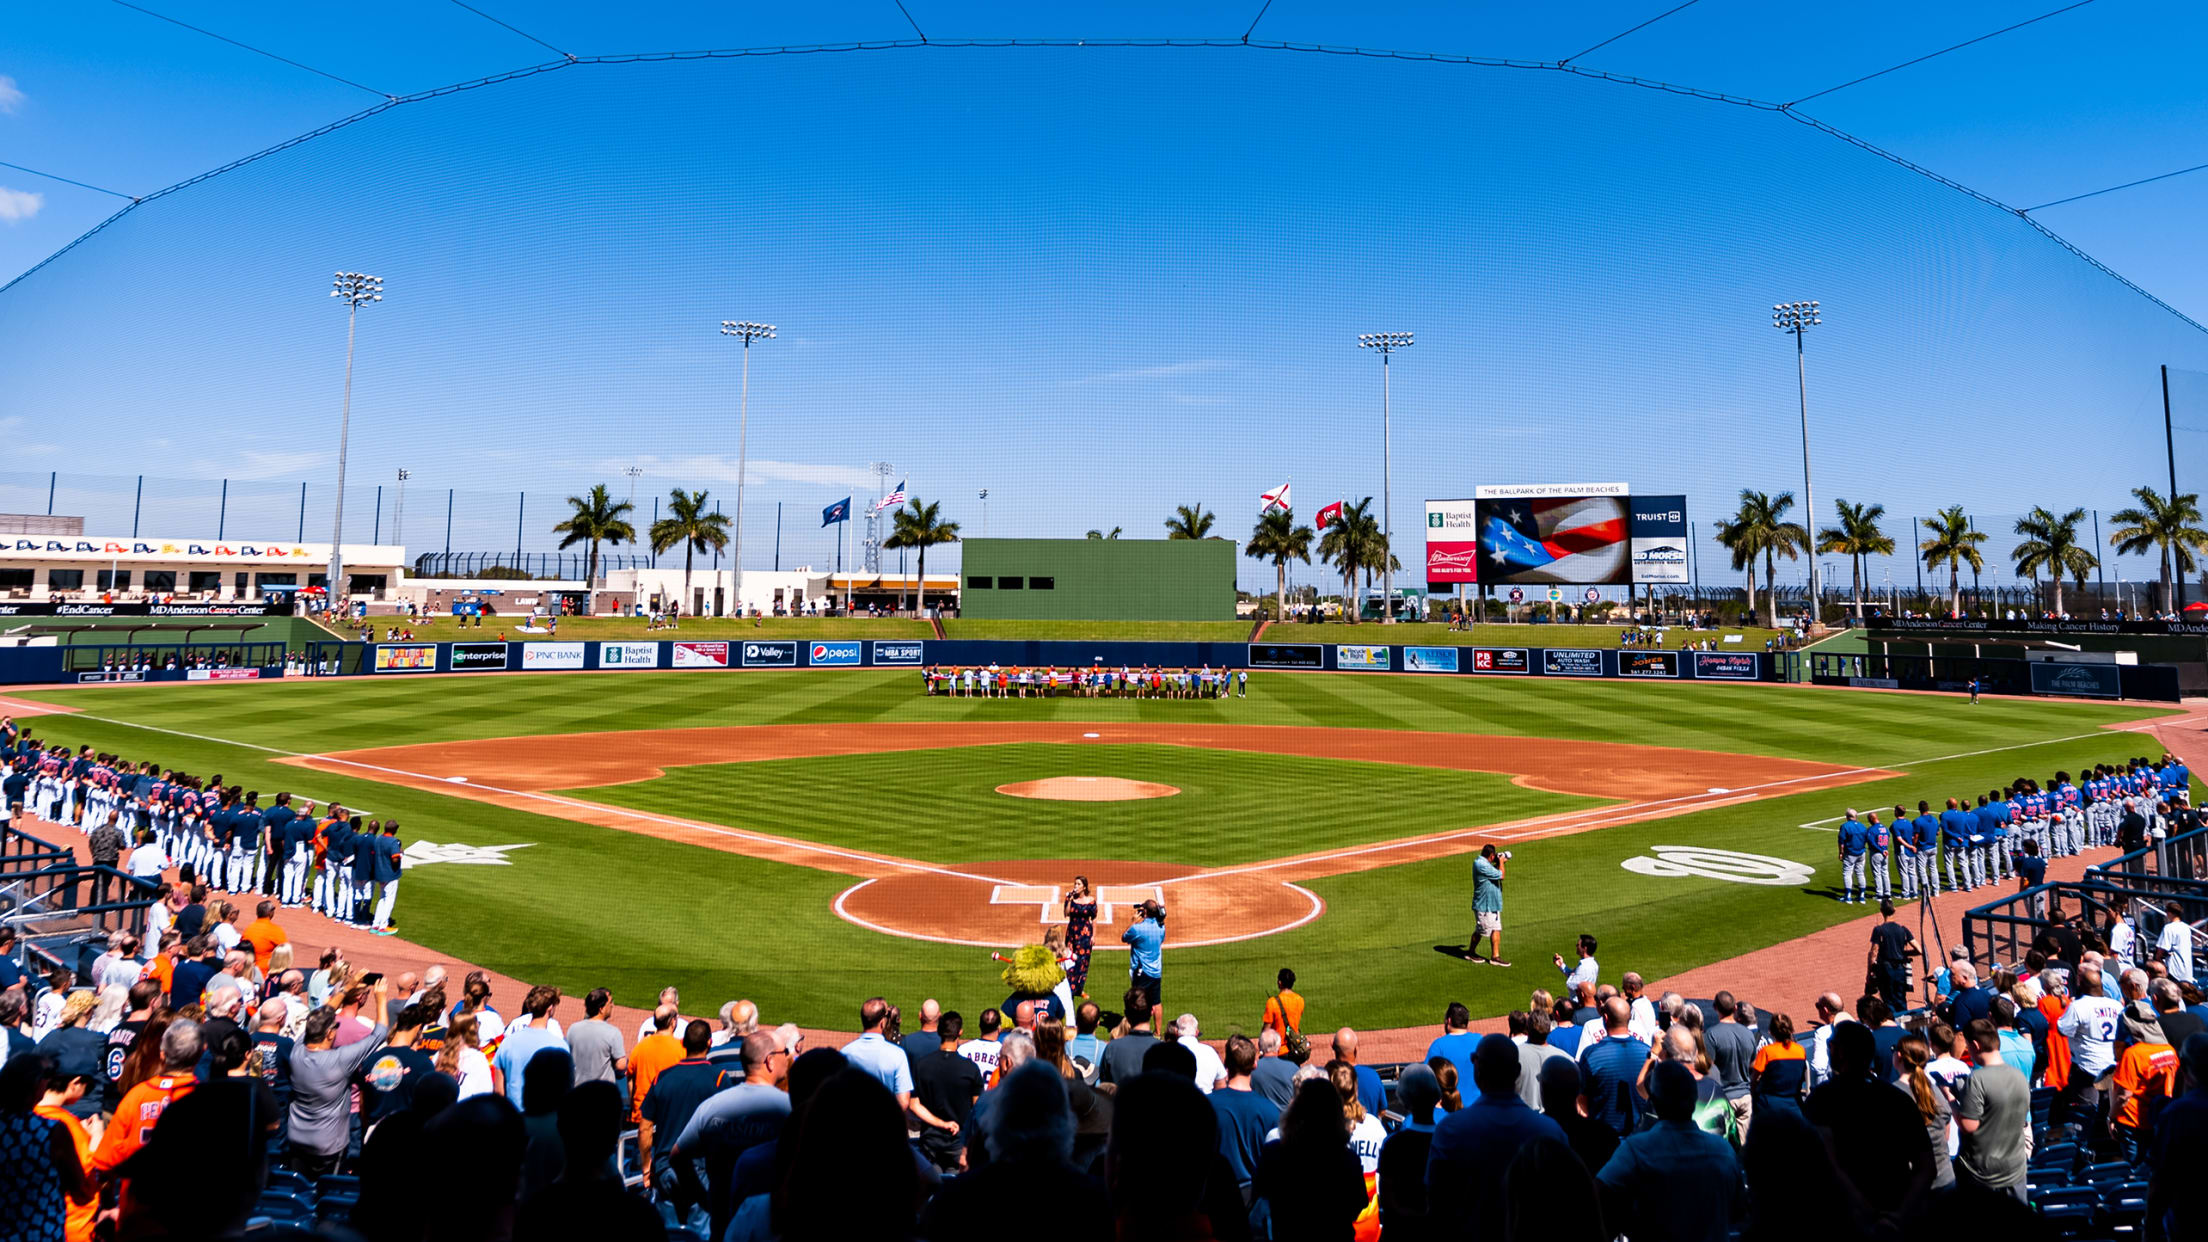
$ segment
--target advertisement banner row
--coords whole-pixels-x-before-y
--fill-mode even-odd
[[[371,666],[376,673],[626,670],[702,670],[740,668],[798,668],[919,667],[926,651],[923,641],[805,640],[731,641],[478,642],[387,644],[375,646]]]
[[[1250,644],[1247,660],[1251,668],[1310,671],[1355,671],[1518,676],[1753,681],[1764,679],[1769,658],[1754,652],[1686,652],[1669,650],[1597,649],[1442,646],[1385,646],[1299,643]]]

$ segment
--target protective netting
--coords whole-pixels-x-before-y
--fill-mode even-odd
[[[1393,518],[1406,564],[1416,561],[1419,501],[1492,483],[1615,480],[1689,498],[1704,586],[1738,582],[1710,533],[1743,488],[1802,491],[1794,343],[1770,327],[1771,303],[1816,297],[1826,318],[1805,343],[1820,526],[1837,498],[1884,503],[1906,550],[1911,518],[1961,503],[1991,532],[1987,561],[2031,505],[2113,512],[2139,483],[2167,490],[2159,366],[2170,364],[2179,484],[2194,490],[2208,414],[2208,336],[2015,216],[1773,110],[1554,71],[1223,47],[924,48],[576,66],[395,108],[146,204],[0,293],[0,416],[10,445],[0,510],[84,514],[92,531],[312,540],[328,536],[345,324],[326,282],[341,267],[383,275],[390,300],[361,312],[346,536],[394,538],[397,470],[410,471],[404,537],[411,551],[547,551],[564,496],[600,481],[648,506],[670,486],[705,487],[733,510],[741,350],[714,331],[722,318],[776,322],[781,338],[752,348],[745,564],[767,566],[780,503],[782,565],[835,563],[820,506],[877,488],[876,459],[973,534],[991,534],[1160,536],[1174,505],[1201,501],[1244,538],[1260,493],[1292,480],[1298,512],[1382,492],[1381,375],[1359,332],[1415,331],[1393,368]],[[1907,556],[1871,563],[1872,583],[1916,581]],[[1244,560],[1244,585],[1270,588],[1270,568]],[[2127,582],[2153,576],[2150,562],[2125,557]]]

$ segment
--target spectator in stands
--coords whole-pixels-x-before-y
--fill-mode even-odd
[[[1791,1015],[1781,1013],[1771,1019],[1768,1042],[1759,1047],[1751,1063],[1752,1094],[1755,1110],[1781,1106],[1797,1113],[1808,1090],[1807,1052],[1795,1039]]]
[[[574,1062],[575,1086],[592,1081],[613,1083],[625,1075],[627,1062],[626,1049],[622,1034],[605,1016],[610,1008],[610,992],[603,988],[594,988],[584,998],[586,1018],[567,1029],[567,1043]]]
[[[1915,1107],[1926,1131],[1927,1143],[1934,1165],[1931,1189],[1942,1190],[1955,1184],[1955,1175],[1949,1153],[1949,1139],[1952,1122],[1952,1111],[1946,1091],[1935,1084],[1925,1071],[1930,1059],[1929,1045],[1921,1034],[1909,1030],[1899,1040],[1892,1055],[1896,1077],[1895,1084]]]
[[[963,1028],[963,1016],[955,1010],[940,1012],[935,1023],[939,1042],[936,1050],[910,1059],[916,1115],[924,1111],[930,1121],[923,1123],[916,1146],[940,1171],[951,1172],[959,1169],[963,1128],[968,1124],[974,1103],[984,1088],[984,1078],[977,1064],[957,1051]]]
[[[1541,1073],[1542,1113],[1560,1127],[1568,1145],[1587,1167],[1597,1169],[1603,1167],[1616,1149],[1620,1138],[1606,1125],[1583,1114],[1580,1103],[1582,1078],[1579,1063],[1559,1058],[1544,1064]]]
[[[919,1029],[903,1034],[900,1045],[906,1053],[909,1061],[916,1062],[922,1057],[935,1052],[941,1043],[939,1026],[942,1009],[940,1004],[934,997],[922,1000],[919,1012]]]
[[[565,1155],[557,1124],[558,1105],[573,1088],[572,1061],[564,1047],[547,1047],[533,1054],[521,1072],[524,1082],[522,1117],[525,1139],[520,1195],[524,1197],[556,1180],[565,1166]]]
[[[134,1082],[131,1066],[127,1065],[123,1076],[126,1087],[114,1115],[122,1121],[108,1126],[92,1158],[92,1172],[113,1177],[143,1147],[166,1109],[189,1094],[199,1085],[193,1071],[204,1049],[198,1024],[188,1019],[176,1019],[157,1031],[151,1021],[141,1036],[142,1051],[134,1049],[133,1060],[158,1064],[158,1070]],[[131,1198],[131,1182],[126,1178],[120,1182],[119,1200],[127,1206]]]
[[[557,988],[540,984],[529,989],[523,1004],[523,1016],[509,1027],[492,1061],[505,1095],[518,1109],[523,1108],[527,1066],[537,1052],[550,1048],[566,1051],[567,1045],[549,1015],[561,998]]]
[[[1350,1239],[1353,1235],[1354,1223],[1369,1201],[1357,1156],[1348,1143],[1349,1130],[1338,1094],[1329,1081],[1317,1077],[1300,1083],[1287,1109],[1280,1116],[1279,1137],[1264,1145],[1254,1180],[1255,1194],[1264,1201],[1275,1241]]]
[[[336,1172],[350,1140],[352,1078],[383,1043],[390,1027],[379,1021],[367,1037],[341,1049],[334,1044],[338,1015],[322,1009],[309,1017],[303,1042],[294,1049],[290,1061],[292,1096],[286,1127],[287,1151],[291,1165],[314,1179]],[[377,978],[372,986],[373,1012],[382,1015],[388,994],[387,981]]]
[[[274,900],[261,900],[256,907],[256,920],[241,931],[241,939],[251,947],[256,968],[265,974],[269,972],[273,952],[279,946],[288,943],[288,934],[273,920],[278,907]]]
[[[1553,1030],[1553,1020],[1548,1012],[1537,1008],[1523,1015],[1524,1029],[1523,1042],[1517,1045],[1520,1060],[1519,1093],[1528,1106],[1538,1109],[1541,1103],[1539,1077],[1541,1067],[1552,1059],[1572,1059],[1567,1053],[1551,1046],[1548,1041]],[[1380,1085],[1375,1075],[1374,1086]]]
[[[888,1039],[885,1029],[891,1020],[892,1008],[882,997],[865,1000],[860,1009],[861,1035],[842,1050],[853,1067],[871,1073],[894,1095],[900,1110],[909,1107],[912,1093],[912,1080],[909,1060],[904,1051]]]
[[[911,1237],[920,1194],[917,1168],[904,1134],[903,1109],[877,1073],[853,1065],[824,1082],[796,1121],[788,1167],[773,1194],[771,1218],[780,1242],[846,1242],[850,1239],[899,1239]]]
[[[576,1085],[559,1103],[557,1126],[565,1165],[557,1180],[522,1199],[513,1231],[517,1238],[582,1237],[610,1239],[657,1238],[665,1233],[659,1213],[642,1197],[627,1190],[614,1163],[625,1112],[617,1088],[608,1080],[590,1079]]]
[[[1306,1005],[1305,999],[1293,990],[1297,976],[1291,968],[1283,967],[1276,973],[1276,995],[1267,999],[1263,1008],[1261,1027],[1276,1031],[1285,1041],[1290,1031],[1301,1031]]]
[[[1113,1101],[1113,1125],[1106,1158],[1108,1188],[1118,1237],[1168,1239],[1210,1237],[1201,1218],[1214,1170],[1218,1168],[1216,1122],[1204,1096],[1190,1084],[1168,1075],[1141,1074],[1121,1083]]]
[[[1589,1116],[1603,1122],[1622,1137],[1638,1128],[1641,1100],[1635,1088],[1643,1065],[1651,1053],[1648,1045],[1630,1035],[1631,1008],[1623,996],[1612,996],[1604,1005],[1605,1036],[1590,1047],[1584,1047],[1579,1058],[1582,1064],[1584,1106]]]
[[[256,1080],[231,1078],[209,1082],[163,1112],[141,1157],[131,1163],[131,1196],[121,1204],[116,1233],[122,1237],[237,1237],[244,1230],[266,1179],[267,1135],[276,1123],[267,1085]],[[224,1159],[207,1160],[207,1152],[224,1151]]]
[[[1195,1061],[1195,1081],[1202,1092],[1208,1095],[1225,1081],[1226,1072],[1220,1056],[1202,1041],[1199,1021],[1193,1013],[1184,1013],[1175,1020],[1173,1031],[1177,1042],[1191,1053]]]
[[[704,1203],[704,1193],[692,1159],[672,1156],[675,1140],[685,1132],[698,1108],[718,1090],[718,1072],[706,1058],[712,1030],[706,1022],[690,1022],[681,1037],[682,1058],[655,1076],[641,1108],[638,1148],[647,1183],[661,1200],[674,1202],[677,1222],[687,1219],[690,1208]]]
[[[1223,1062],[1227,1076],[1224,1084],[1210,1094],[1210,1104],[1216,1119],[1220,1152],[1235,1178],[1245,1209],[1254,1201],[1253,1183],[1267,1136],[1279,1123],[1282,1110],[1253,1089],[1252,1074],[1260,1062],[1258,1043],[1239,1033],[1226,1041]]]
[[[2192,1034],[2208,1030],[2208,1021],[2185,1008],[2181,987],[2174,979],[2157,979],[2150,990],[2159,1022],[2169,1043],[2181,1051]]]
[[[1367,1113],[1377,1116],[1386,1108],[1386,1091],[1377,1071],[1358,1062],[1358,1034],[1353,1028],[1343,1027],[1336,1031],[1332,1041],[1333,1059],[1352,1065],[1359,1087],[1359,1100]]]
[[[1803,1106],[1804,1115],[1829,1137],[1842,1172],[1873,1211],[1882,1215],[1905,1215],[1917,1206],[1933,1184],[1938,1169],[1927,1143],[1924,1118],[1919,1107],[1884,1082],[1874,1069],[1875,1039],[1870,1029],[1851,1020],[1839,1023],[1830,1039],[1831,1077],[1812,1091]]]
[[[2110,1080],[2112,1125],[2119,1149],[2130,1164],[2141,1164],[2146,1151],[2148,1129],[2163,1107],[2176,1094],[2179,1059],[2177,1050],[2171,1045],[2150,1004],[2135,998],[2123,1008],[2122,1023],[2126,1044]]]
[[[1109,1083],[1123,1082],[1142,1073],[1143,1060],[1150,1047],[1159,1041],[1151,1031],[1152,1005],[1149,993],[1139,987],[1130,987],[1123,996],[1128,1031],[1112,1039],[1104,1046],[1103,1057],[1102,1081]]]
[[[1741,1235],[1744,1242],[1853,1242],[1873,1236],[1872,1215],[1835,1164],[1827,1142],[1794,1107],[1759,1109],[1742,1151],[1742,1165],[1751,1190],[1749,1219]]]
[[[2056,1027],[2069,1043],[2070,1059],[2065,1086],[2059,1101],[2064,1117],[2083,1124],[2088,1142],[2097,1147],[2106,1141],[2101,1097],[2115,1066],[2115,1038],[2120,1028],[2122,1005],[2104,993],[2100,965],[2088,961],[2080,965],[2072,998]]]
[[[435,1058],[435,1069],[454,1078],[460,1099],[498,1090],[495,1073],[481,1047],[479,1022],[473,1015],[463,1015],[448,1020],[443,1042]]]
[[[1442,1034],[1429,1044],[1424,1058],[1429,1061],[1437,1057],[1444,1057],[1457,1066],[1460,1082],[1470,1077],[1472,1068],[1471,1059],[1480,1037],[1469,1033],[1470,1017],[1469,1009],[1461,1003],[1452,1002],[1445,1008]]]
[[[64,1242],[73,1212],[81,1216],[82,1207],[96,1204],[98,1191],[80,1155],[73,1119],[64,1120],[42,1114],[41,1109],[55,1078],[53,1061],[34,1052],[10,1056],[0,1075],[0,1188],[0,1237],[36,1242]]]
[[[2160,1237],[2170,1239],[2190,1238],[2208,1235],[2208,1182],[2199,1175],[2208,1165],[2208,1033],[2195,1033],[2180,1048],[2183,1094],[2164,1108],[2154,1127],[2150,1161],[2153,1171],[2147,1194],[2149,1237],[2158,1228]]]
[[[1724,1242],[1744,1199],[1739,1165],[1727,1140],[1695,1126],[1696,1082],[1691,1072],[1678,1060],[1657,1063],[1649,1075],[1649,1104],[1656,1120],[1649,1128],[1625,1138],[1595,1179],[1603,1200],[1603,1219],[1630,1223],[1634,1242],[1670,1240]]]
[[[704,1166],[714,1238],[722,1237],[739,1204],[737,1162],[755,1149],[773,1144],[791,1115],[792,1099],[785,1091],[784,1077],[792,1072],[792,1063],[774,1035],[756,1030],[740,1041],[744,1080],[714,1094],[696,1107],[685,1127],[673,1136],[672,1154],[679,1160],[697,1160]],[[825,1051],[802,1058],[810,1065],[822,1065],[829,1057],[838,1070],[847,1064],[841,1054]]]
[[[977,1037],[965,1041],[957,1046],[958,1054],[973,1062],[986,1080],[995,1076],[1001,1051],[1001,1012],[992,1006],[983,1010],[979,1016]]]
[[[630,1124],[640,1124],[642,1105],[659,1073],[683,1058],[683,1045],[673,1033],[678,1015],[672,1005],[664,1002],[652,1014],[650,1032],[640,1039],[629,1058],[631,1112]]]
[[[1440,1085],[1432,1070],[1419,1064],[1405,1068],[1397,1081],[1397,1104],[1404,1118],[1400,1127],[1383,1142],[1379,1161],[1377,1195],[1378,1218],[1383,1234],[1395,1242],[1423,1242],[1439,1236],[1429,1217],[1424,1173],[1430,1154],[1434,1126],[1439,1117]]]
[[[1954,1113],[1961,1139],[1955,1163],[1958,1180],[1962,1185],[2024,1199],[2031,1112],[2030,1091],[2021,1072],[2001,1061],[1998,1037],[1989,1023],[1974,1023],[1965,1035],[1979,1057],[1979,1065],[1964,1079],[1955,1095]]]
[[[101,1068],[108,1036],[90,1029],[87,1023],[97,1003],[94,993],[80,991],[69,995],[62,1005],[57,1024],[37,1045],[36,1051],[51,1060],[57,1080],[80,1073],[98,1073]],[[80,1097],[74,1106],[76,1114],[80,1119],[90,1118],[99,1111],[100,1099],[96,1091],[88,1098]]]
[[[519,1112],[502,1095],[490,1094],[463,1099],[431,1118],[422,1130],[422,1145],[454,1162],[465,1161],[465,1175],[430,1176],[417,1184],[419,1208],[429,1242],[461,1241],[510,1237],[527,1137]]]
[[[482,971],[472,971],[465,977],[462,988],[462,999],[454,1007],[449,1017],[469,1016],[476,1019],[479,1039],[484,1046],[496,1046],[502,1041],[506,1025],[499,1011],[491,1005],[491,991],[488,975]]]
[[[1483,1036],[1473,1055],[1473,1066],[1478,1097],[1437,1123],[1425,1176],[1431,1220],[1445,1236],[1484,1236],[1500,1202],[1501,1178],[1511,1156],[1527,1143],[1545,1137],[1567,1142],[1566,1133],[1556,1121],[1527,1107],[1517,1094],[1518,1054],[1506,1035]],[[1627,1018],[1625,1003],[1619,1001],[1617,1025],[1621,1035]],[[1544,1068],[1553,1073],[1568,1064],[1559,1060]]]
[[[1854,1018],[1845,1012],[1843,1000],[1838,993],[1828,991],[1820,995],[1814,1003],[1817,1021],[1808,1044],[1808,1065],[1810,1085],[1813,1089],[1828,1080],[1832,1075],[1829,1054],[1829,1041],[1839,1024],[1855,1022]]]
[[[1104,1242],[1111,1237],[1110,1211],[1101,1182],[1072,1166],[1075,1126],[1063,1075],[1044,1063],[1032,1060],[1010,1073],[997,1091],[986,1137],[989,1159],[985,1167],[944,1184],[920,1222],[922,1237],[962,1241],[992,1234],[1004,1220],[1053,1222],[1053,1236]]]

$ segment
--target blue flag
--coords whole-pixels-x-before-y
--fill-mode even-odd
[[[849,520],[850,514],[851,498],[847,497],[826,507],[822,512],[822,526],[828,525]]]

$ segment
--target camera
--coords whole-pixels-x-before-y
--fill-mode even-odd
[[[1513,855],[1511,851],[1502,851],[1499,855],[1500,859],[1507,861],[1512,859]]]

